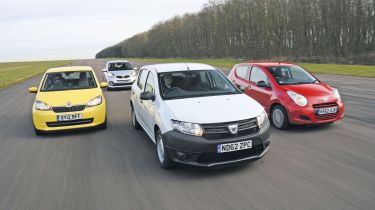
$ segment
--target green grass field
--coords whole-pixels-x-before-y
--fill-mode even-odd
[[[343,75],[353,76],[370,77],[375,78],[375,66],[355,65],[330,64],[324,64],[302,63],[297,63],[309,71],[313,73]],[[129,59],[130,61],[141,62],[159,63],[178,62],[196,62],[209,64],[215,66],[219,68],[231,68],[238,63],[245,62],[244,60],[228,59],[164,59],[142,58],[136,58],[134,59]]]
[[[20,62],[0,63],[0,88],[5,87],[17,82],[22,81],[38,74],[44,73],[48,68],[62,66],[69,64],[72,61],[68,60],[63,60],[59,61],[46,61],[24,62]],[[313,73],[327,74],[344,75],[354,76],[369,77],[375,78],[375,66],[355,65],[329,64],[298,63],[303,67]],[[164,59],[142,58],[137,58],[133,59],[128,59],[133,62],[152,63],[184,62],[192,62],[205,63],[221,68],[229,69],[233,67],[237,63],[245,62],[244,60],[228,59]]]
[[[68,64],[72,62],[67,60],[63,60],[61,61],[46,61],[24,62],[18,62],[0,63],[0,88],[2,88],[8,86],[12,84],[26,79],[36,75],[39,74],[44,73],[48,68],[55,67],[63,66]]]

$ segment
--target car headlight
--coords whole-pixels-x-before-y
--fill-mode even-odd
[[[193,123],[183,122],[175,120],[171,120],[173,129],[177,131],[185,134],[197,136],[201,136],[203,135],[203,131],[202,127],[198,124]]]
[[[107,73],[108,77],[113,78],[115,75],[111,73],[107,72],[109,73]]]
[[[90,100],[87,104],[88,107],[91,107],[99,105],[102,103],[102,96],[98,96]]]
[[[46,103],[36,100],[34,104],[35,108],[35,109],[43,111],[47,111],[51,110],[51,107]]]
[[[287,91],[287,93],[294,101],[297,105],[302,106],[306,106],[307,104],[307,99],[302,95],[296,93],[292,91]]]
[[[133,70],[131,73],[131,77],[132,77],[136,76],[136,72]]]
[[[340,100],[341,102],[341,97],[338,90],[339,89],[333,88],[333,91],[339,102]]]
[[[266,124],[268,120],[268,117],[266,111],[264,110],[261,114],[257,116],[257,121],[259,129],[263,128]]]

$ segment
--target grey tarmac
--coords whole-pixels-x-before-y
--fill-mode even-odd
[[[41,75],[0,90],[0,209],[33,209],[37,210],[70,209],[206,209],[375,209],[375,79],[355,77],[327,75],[317,75],[320,79],[339,89],[346,105],[346,115],[344,120],[328,126],[294,126],[287,131],[272,130],[272,141],[270,150],[263,159],[242,166],[215,170],[186,167],[181,167],[171,170],[163,170],[158,164],[154,145],[143,131],[135,131],[131,125],[129,98],[130,90],[104,91],[108,106],[108,128],[104,130],[69,132],[38,137],[34,135],[31,116],[31,109],[35,95],[27,92],[28,87],[39,85]],[[100,79],[105,60],[76,60],[72,65],[91,65],[95,70]]]

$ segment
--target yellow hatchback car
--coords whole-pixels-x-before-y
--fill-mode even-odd
[[[107,125],[106,116],[106,103],[101,88],[107,87],[107,83],[104,82],[100,84],[92,68],[88,66],[73,66],[69,67],[63,67],[48,69],[44,75],[39,87],[33,87],[29,88],[29,92],[33,93],[37,93],[35,101],[32,110],[32,116],[36,135],[40,135],[46,132],[84,128],[91,127],[99,127],[105,129]]]

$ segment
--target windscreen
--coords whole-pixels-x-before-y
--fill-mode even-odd
[[[234,86],[222,73],[216,70],[204,70],[200,71],[188,71],[160,73],[158,73],[160,91],[163,99],[175,99],[195,97],[210,96],[216,95],[237,94],[241,94]]]
[[[131,64],[127,62],[118,62],[116,63],[110,63],[109,66],[108,70],[111,71],[118,71],[129,70],[133,70],[133,68]]]
[[[97,87],[96,82],[91,71],[77,71],[75,72],[61,72],[47,73],[44,83],[43,83],[41,91],[56,91],[67,90],[82,89],[95,88]]]
[[[309,73],[300,67],[298,66],[292,65],[290,66],[283,66],[267,67],[268,70],[276,81],[277,81],[279,85],[290,85],[305,84],[309,84],[318,83],[318,82],[315,77],[314,77]]]

